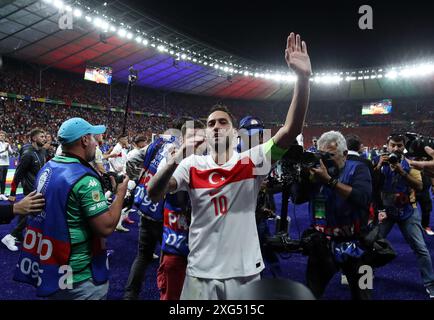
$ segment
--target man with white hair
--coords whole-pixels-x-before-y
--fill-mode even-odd
[[[309,168],[313,183],[309,187],[309,210],[312,220],[312,228],[307,231],[312,241],[308,254],[307,277],[307,284],[317,298],[320,298],[333,275],[341,269],[348,279],[353,299],[370,299],[370,290],[359,288],[359,268],[362,264],[361,257],[363,252],[358,243],[368,211],[372,190],[371,177],[368,167],[360,162],[347,159],[348,150],[345,139],[341,133],[336,131],[330,131],[323,134],[318,141],[318,151],[322,155],[318,165]]]

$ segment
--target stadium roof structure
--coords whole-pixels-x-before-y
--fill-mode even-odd
[[[187,36],[124,4],[119,0],[106,0],[106,2],[94,0],[3,0],[0,5],[0,54],[40,65],[42,71],[48,68],[56,68],[83,74],[86,65],[101,66],[109,66],[113,68],[113,80],[121,82],[127,82],[130,67],[132,66],[140,73],[136,84],[157,89],[195,94],[238,99],[273,100],[288,100],[296,77],[289,73],[283,62],[281,67],[262,65],[256,62],[235,56]],[[434,65],[427,63],[415,67],[381,68],[371,68],[364,70],[342,70],[334,72],[313,74],[312,80],[312,100],[377,99],[404,96],[425,96],[434,93]],[[424,77],[416,77],[420,74]]]

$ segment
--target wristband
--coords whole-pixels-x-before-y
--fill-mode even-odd
[[[332,189],[334,189],[338,183],[339,182],[338,179],[334,178],[329,178],[331,179],[327,182],[327,186],[328,186]]]

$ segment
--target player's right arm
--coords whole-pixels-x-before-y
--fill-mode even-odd
[[[179,149],[174,153],[172,157],[168,159],[167,164],[157,172],[153,178],[151,178],[147,187],[147,192],[149,197],[154,204],[162,200],[167,193],[171,193],[183,189],[184,191],[188,184],[189,176],[189,165],[183,159],[195,150],[200,144],[204,143],[204,137],[197,137],[193,136],[186,139]]]
[[[163,199],[166,193],[175,192],[173,191],[177,190],[178,185],[176,179],[172,176],[178,166],[178,165],[172,157],[162,169],[158,171],[154,177],[150,180],[147,188],[147,192],[149,197],[153,203],[157,203]]]

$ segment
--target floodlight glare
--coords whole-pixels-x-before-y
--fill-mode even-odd
[[[54,0],[53,4],[56,8],[61,9],[62,9],[64,5],[62,1],[60,0]]]
[[[78,18],[80,18],[82,15],[82,13],[80,9],[76,9],[73,11],[73,15]]]
[[[388,72],[386,75],[387,78],[392,79],[392,80],[397,78],[398,74],[396,71],[392,70],[393,71]]]
[[[118,35],[123,38],[125,37],[127,33],[125,29],[119,29],[118,31]]]

